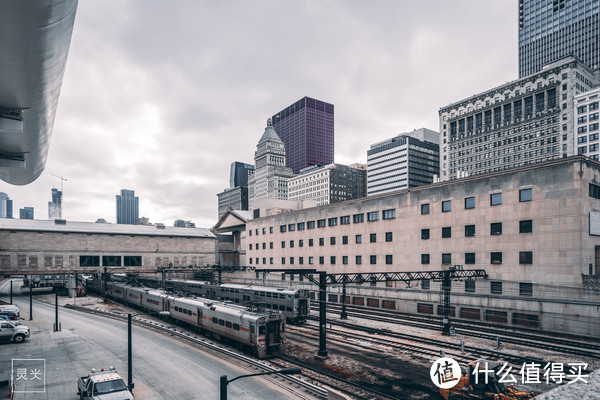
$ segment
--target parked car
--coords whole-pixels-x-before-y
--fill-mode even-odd
[[[25,339],[30,337],[30,329],[26,326],[21,325],[17,325],[11,322],[7,321],[2,321],[0,324],[0,340],[9,342],[12,341],[19,343],[23,342]]]

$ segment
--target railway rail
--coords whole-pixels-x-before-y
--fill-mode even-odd
[[[564,339],[539,333],[535,334],[520,332],[511,332],[506,330],[478,325],[470,325],[458,320],[455,324],[455,332],[462,335],[481,338],[494,341],[498,339],[503,343],[509,343],[569,354],[600,359],[600,344],[591,340],[586,342],[570,339]],[[353,307],[346,315],[381,322],[392,323],[421,328],[439,330],[441,322],[435,321],[428,321],[418,317],[408,316],[398,313]],[[333,312],[341,311],[341,306],[327,304]],[[335,324],[340,321],[330,320]]]

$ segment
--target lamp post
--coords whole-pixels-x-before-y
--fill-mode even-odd
[[[128,313],[128,388],[132,393],[134,385],[133,383],[132,368],[132,318],[136,316],[143,315],[150,315],[169,316],[171,312],[165,311],[160,312],[144,313],[140,313],[134,314]]]
[[[226,375],[222,375],[220,378],[220,400],[227,400],[227,390],[228,384],[238,379],[242,378],[262,375],[279,374],[289,375],[292,374],[301,374],[301,369],[297,367],[293,367],[289,368],[285,368],[281,370],[271,371],[258,373],[239,376],[232,379],[228,380]]]

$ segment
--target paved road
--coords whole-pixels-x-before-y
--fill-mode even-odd
[[[62,332],[53,332],[54,306],[34,300],[33,321],[29,321],[29,299],[25,296],[15,296],[13,301],[21,310],[22,324],[31,327],[31,338],[22,344],[0,344],[0,381],[5,380],[10,372],[11,359],[41,358],[46,360],[46,393],[17,394],[14,399],[76,399],[76,384],[78,376],[85,375],[93,368],[115,366],[125,380],[127,372],[127,323],[62,308],[59,309],[59,318],[62,325]],[[178,340],[134,325],[133,329],[134,377],[136,399],[219,399],[219,376],[226,375],[230,378],[252,372],[226,362]],[[258,378],[247,378],[230,384],[228,392],[230,399],[284,399],[297,397],[287,389],[272,384],[269,380]],[[0,293],[6,285],[6,281],[0,284]]]

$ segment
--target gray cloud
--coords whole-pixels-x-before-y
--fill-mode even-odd
[[[114,196],[123,188],[133,189],[140,198],[140,214],[170,225],[176,218],[193,219],[200,226],[211,226],[216,222],[217,206],[216,194],[228,186],[229,163],[238,160],[250,163],[268,117],[307,94],[335,104],[336,162],[365,162],[368,145],[397,134],[423,126],[438,130],[438,108],[517,77],[517,8],[513,1],[484,2],[479,0],[382,1],[191,1],[89,0],[80,2],[46,170],[36,182],[23,188],[0,183],[0,191],[8,192],[16,207],[35,206],[37,218],[46,218],[51,185],[59,186],[61,182],[50,174],[66,176],[63,216],[73,220],[115,219]]]

